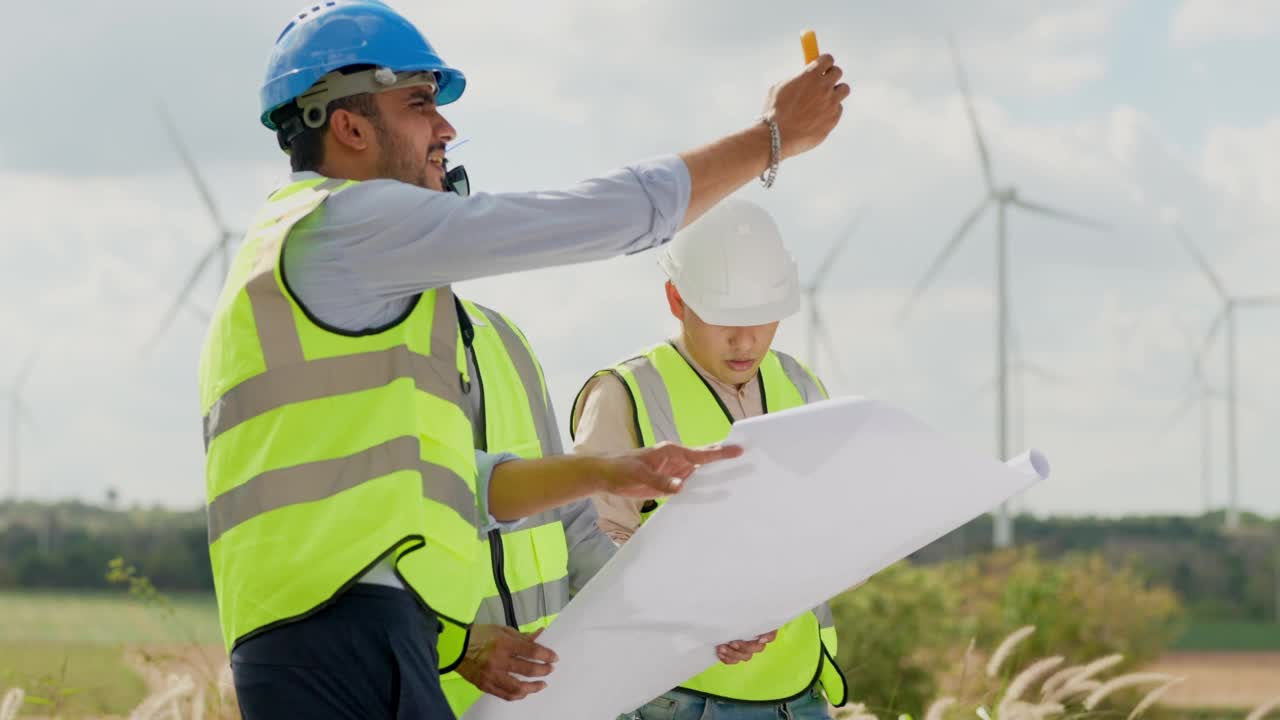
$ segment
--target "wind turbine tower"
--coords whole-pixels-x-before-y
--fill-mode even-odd
[[[1233,531],[1239,527],[1239,504],[1238,409],[1237,312],[1243,308],[1280,306],[1280,295],[1232,295],[1195,244],[1179,224],[1176,228],[1177,238],[1190,255],[1217,295],[1221,303],[1220,309],[1205,336],[1201,352],[1207,349],[1219,332],[1225,328],[1226,378],[1228,485],[1228,493],[1226,515],[1226,528]]]

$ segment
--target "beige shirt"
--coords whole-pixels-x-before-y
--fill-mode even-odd
[[[628,390],[620,380],[612,375],[602,375],[589,381],[574,409],[576,428],[574,446],[576,452],[606,453],[623,451],[640,447],[633,420],[632,401]],[[671,341],[690,364],[716,392],[735,421],[764,414],[758,376],[740,386],[724,383],[698,365],[687,351],[681,339],[676,338]],[[599,518],[599,526],[611,539],[620,544],[628,540],[640,525],[643,500],[601,494],[593,497]]]

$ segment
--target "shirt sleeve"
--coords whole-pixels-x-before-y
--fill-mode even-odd
[[[575,453],[609,453],[634,449],[640,446],[633,423],[632,401],[629,392],[617,378],[610,375],[603,375],[589,382],[582,394],[582,398],[574,410],[576,418]],[[591,498],[598,515],[599,526],[615,543],[625,543],[640,526],[643,501],[606,494],[597,494]]]
[[[686,164],[674,154],[639,163],[561,190],[521,193],[477,193],[468,198],[384,179],[361,182],[332,195],[322,207],[295,227],[285,245],[284,267],[291,286],[304,306],[321,318],[359,319],[390,303],[402,302],[426,290],[471,279],[547,267],[588,262],[642,251],[669,241],[683,222],[692,185]]]
[[[604,533],[598,524],[598,515],[592,500],[584,499],[561,508],[560,513],[568,547],[568,574],[571,594],[576,594],[615,554],[618,546]]]
[[[498,521],[489,512],[489,489],[493,468],[504,462],[520,459],[517,455],[510,453],[492,453],[476,450],[475,454],[477,470],[477,480],[476,484],[477,498],[482,516],[487,519],[487,524],[480,529],[481,533],[487,533],[495,529],[506,532],[518,529],[525,522],[525,518],[507,522]]]

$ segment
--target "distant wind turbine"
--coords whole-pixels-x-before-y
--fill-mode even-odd
[[[1204,373],[1203,360],[1189,331],[1178,325],[1184,337],[1191,367],[1183,400],[1169,417],[1160,433],[1161,437],[1167,435],[1195,405],[1199,409],[1199,417],[1201,481],[1201,501],[1203,512],[1208,513],[1212,508],[1212,401],[1223,394],[1211,386]]]
[[[1007,255],[1006,214],[1010,205],[1035,214],[1095,229],[1106,229],[1103,223],[1075,214],[1024,199],[1013,185],[998,186],[994,177],[990,155],[979,125],[965,73],[953,41],[951,46],[958,83],[963,96],[981,167],[984,184],[984,196],[964,220],[915,286],[899,317],[900,323],[904,323],[920,298],[988,207],[994,205],[996,212],[996,257],[995,262],[997,319],[995,336],[997,391],[996,431],[998,456],[1003,460],[1009,457],[1009,337],[1008,323],[1010,311]],[[993,543],[997,547],[1007,547],[1013,543],[1013,528],[1008,503],[1003,503],[995,515]]]
[[[1201,355],[1206,351],[1220,331],[1225,327],[1226,377],[1228,480],[1228,492],[1226,516],[1226,528],[1233,531],[1239,527],[1239,515],[1238,404],[1237,331],[1236,316],[1239,309],[1252,307],[1280,306],[1280,295],[1233,295],[1228,292],[1225,285],[1195,244],[1180,225],[1175,225],[1176,236],[1214,290],[1222,304],[1220,309],[1205,336],[1201,348]]]
[[[824,258],[809,280],[801,289],[806,304],[807,324],[807,353],[806,362],[814,364],[815,368],[818,362],[818,346],[820,342],[825,349],[836,380],[840,383],[841,387],[847,389],[842,365],[818,305],[818,296],[826,279],[837,259],[851,240],[862,218],[862,212],[860,208],[843,234],[837,237]]]
[[[9,498],[16,501],[20,485],[21,432],[24,425],[33,430],[35,426],[33,414],[22,396],[22,389],[34,367],[36,355],[33,351],[12,381],[9,392],[10,398],[9,427],[10,431],[9,446],[10,453],[9,482]]]
[[[228,274],[231,260],[231,243],[242,234],[233,229],[225,222],[209,188],[168,112],[160,104],[159,113],[162,122],[216,229],[215,238],[192,268],[174,301],[167,310],[157,328],[144,346],[145,351],[153,347],[184,307],[206,320],[209,314],[190,303],[190,294],[215,258],[220,261],[219,280]]]

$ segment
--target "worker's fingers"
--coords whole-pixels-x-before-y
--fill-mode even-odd
[[[717,647],[716,653],[719,660],[725,664],[736,664],[750,659],[750,655],[742,652],[727,643]]]
[[[542,663],[554,663],[558,661],[558,656],[550,649],[511,629],[510,634],[505,634],[498,639],[497,646],[503,655],[510,657],[520,657],[538,661]]]
[[[546,684],[540,681],[529,682],[523,681],[507,673],[496,673],[486,676],[484,685],[480,689],[487,693],[506,700],[520,700],[545,688]]]
[[[765,647],[765,643],[755,640],[741,640],[729,643],[736,651],[752,655],[763,651]]]
[[[824,73],[832,67],[836,63],[832,54],[822,54],[808,66],[819,74]]]
[[[838,66],[832,66],[824,75],[824,79],[834,85],[834,84],[838,83],[843,76],[843,70]]]
[[[779,631],[775,630],[761,635],[756,638],[757,641],[764,644],[768,644],[776,639],[778,632]]]
[[[645,499],[663,497],[677,493],[682,488],[682,480],[678,477],[672,476],[679,474],[671,469],[672,463],[653,458],[647,461],[635,463],[627,468],[626,476],[615,492],[626,496]]]
[[[499,664],[499,669],[525,677],[530,678],[546,677],[553,671],[554,666],[548,663],[540,663],[517,657],[506,657]]]
[[[849,84],[845,83],[841,83],[836,85],[833,92],[837,102],[843,102],[851,93],[851,88]]]
[[[732,445],[714,445],[703,448],[681,448],[681,454],[684,460],[694,465],[701,465],[723,460],[739,457],[744,452],[740,446]]]

